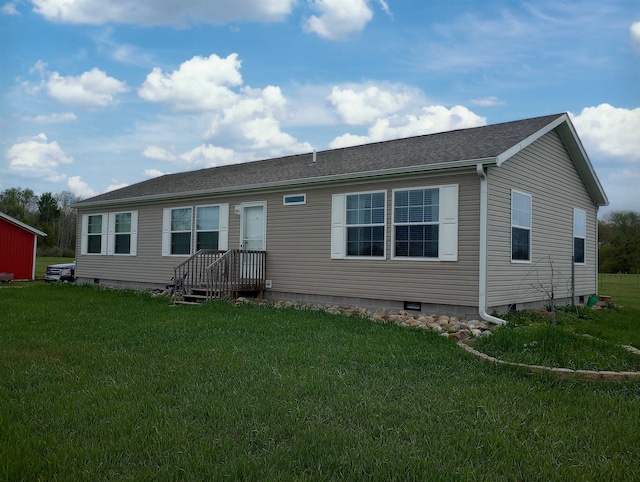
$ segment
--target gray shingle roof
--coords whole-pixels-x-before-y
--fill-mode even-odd
[[[555,114],[546,116],[486,126],[425,135],[318,152],[316,164],[312,163],[312,153],[303,154],[165,175],[80,201],[75,205],[122,201],[133,198],[159,197],[184,193],[211,192],[237,187],[285,184],[303,180],[320,180],[332,177],[354,175],[361,173],[422,166],[440,166],[444,168],[457,162],[493,158],[498,156],[565,114]]]

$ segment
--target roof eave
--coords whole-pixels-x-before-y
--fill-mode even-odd
[[[441,163],[352,173],[348,173],[317,177],[246,185],[232,186],[220,188],[174,193],[166,193],[106,200],[100,201],[81,201],[70,205],[75,208],[97,207],[114,205],[146,203],[205,196],[227,194],[236,194],[250,191],[307,186],[347,182],[398,176],[409,174],[425,172],[442,172],[455,171],[467,168],[474,168],[478,164],[490,165],[496,163],[496,157],[445,162]]]

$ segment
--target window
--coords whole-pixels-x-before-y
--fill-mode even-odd
[[[171,237],[171,243],[170,254],[175,255],[189,255],[191,252],[191,236],[192,214],[192,207],[180,208],[171,209],[171,223],[170,227]]]
[[[87,248],[87,253],[94,254],[100,254],[102,249],[102,215],[88,215]]]
[[[299,194],[287,195],[283,196],[283,205],[295,205],[306,204],[306,194],[302,193],[304,194]]]
[[[585,250],[586,228],[586,212],[578,209],[574,209],[573,228],[573,234],[574,246],[573,250],[574,256],[574,263],[579,264],[585,264]]]
[[[219,243],[219,206],[201,206],[196,208],[196,249],[212,249],[217,250]]]
[[[512,190],[511,197],[511,257],[512,261],[522,261],[527,262],[531,261],[531,243],[532,211],[532,199],[531,195]]]
[[[88,214],[82,215],[81,230],[82,230],[81,245],[81,254],[103,255],[107,254],[107,222],[108,214],[101,213],[99,214]]]
[[[393,195],[393,257],[397,259],[424,259],[446,261],[457,261],[457,226],[458,204],[458,185],[447,185],[418,188],[394,190]]]
[[[137,223],[138,215],[137,211],[131,211],[129,212],[82,215],[82,229],[81,254],[118,255],[136,255],[137,235]]]
[[[137,227],[138,211],[131,211],[125,212],[109,213],[108,245],[107,254],[112,255],[128,255],[132,256],[136,255],[137,249]]]
[[[394,225],[395,229],[394,242],[394,256],[401,257],[438,258],[439,223],[439,189],[418,189],[394,191]]]
[[[228,249],[228,226],[229,204],[220,205],[190,206],[163,209],[162,256],[179,255],[189,255],[193,252],[202,249],[217,249],[224,250]]]
[[[346,196],[346,256],[385,257],[385,227],[386,195],[385,191],[372,193],[352,194]]]

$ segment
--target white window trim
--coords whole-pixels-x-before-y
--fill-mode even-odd
[[[332,215],[331,238],[331,259],[337,259],[366,260],[387,260],[387,218],[388,214],[387,207],[387,190],[374,190],[372,191],[351,192],[342,194],[334,194],[332,197]],[[383,256],[351,256],[347,255],[347,232],[346,213],[347,209],[346,202],[347,196],[365,194],[375,194],[380,193],[384,194],[384,223],[380,224],[373,224],[370,226],[382,226],[384,229],[384,235]],[[352,225],[356,227],[362,225]]]
[[[391,259],[401,261],[439,262],[440,261],[458,261],[458,215],[459,201],[458,197],[459,187],[458,183],[449,185],[441,185],[397,188],[392,190],[392,199],[391,222],[393,228],[391,237],[392,247],[392,252]],[[428,223],[412,223],[421,225],[426,224],[439,225],[438,248],[438,257],[422,257],[396,256],[395,251],[395,234],[397,225],[406,225],[411,223],[395,223],[395,193],[400,191],[423,190],[426,189],[439,189],[439,218],[438,222]]]
[[[587,219],[587,214],[585,210],[574,208],[573,213],[573,234],[572,241],[573,243],[572,250],[575,260],[575,238],[583,239],[584,243],[584,261],[580,262],[575,262],[575,265],[582,266],[586,265],[587,258],[586,254],[586,233],[587,225],[586,227]],[[584,229],[584,233],[581,235],[576,234],[576,227],[577,213],[582,213],[584,221],[583,225]]]
[[[509,217],[510,223],[510,229],[509,233],[510,241],[510,246],[509,255],[512,264],[531,264],[533,257],[533,198],[531,194],[511,188]],[[513,194],[515,193],[528,197],[530,200],[529,222],[530,226],[522,226],[513,224]],[[525,229],[529,231],[529,260],[514,260],[512,255],[513,251],[513,227],[520,229]]]
[[[81,255],[94,256],[99,256],[106,255],[108,242],[107,243],[108,223],[108,213],[91,213],[91,214],[82,214],[81,237]],[[88,253],[88,220],[89,216],[102,216],[101,247],[101,253]]]
[[[137,237],[138,211],[120,211],[109,213],[107,254],[115,256],[137,256]],[[116,234],[127,234],[125,233],[115,233],[115,225],[116,215],[121,214],[127,214],[131,214],[130,248],[130,253],[115,253],[115,240]]]
[[[179,206],[163,208],[162,243],[162,256],[177,257],[187,257],[191,255],[195,252],[196,240],[196,212],[198,207],[210,207],[215,206],[219,207],[218,250],[228,251],[229,203],[222,204],[209,204],[185,206]],[[171,211],[175,209],[191,209],[190,254],[171,254]]]
[[[306,203],[306,193],[299,193],[297,194],[289,194],[283,195],[283,205],[288,206],[301,205],[305,205]],[[287,198],[298,197],[300,196],[304,197],[302,201],[287,201]]]

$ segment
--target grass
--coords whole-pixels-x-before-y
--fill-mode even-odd
[[[600,292],[612,296],[613,303],[610,307],[595,311],[587,308],[559,307],[557,311],[557,329],[553,329],[549,318],[538,312],[520,312],[510,313],[503,317],[511,322],[503,329],[497,331],[494,336],[478,341],[475,347],[483,352],[507,361],[574,369],[621,371],[640,371],[640,357],[623,349],[620,345],[630,345],[640,349],[640,293],[635,275],[600,275]]]
[[[482,363],[437,334],[322,313],[216,302],[199,307],[170,307],[165,299],[132,292],[102,290],[86,286],[33,284],[26,288],[0,288],[0,480],[217,480],[223,478],[257,480],[640,480],[640,383],[590,384],[529,375],[519,370]]]

